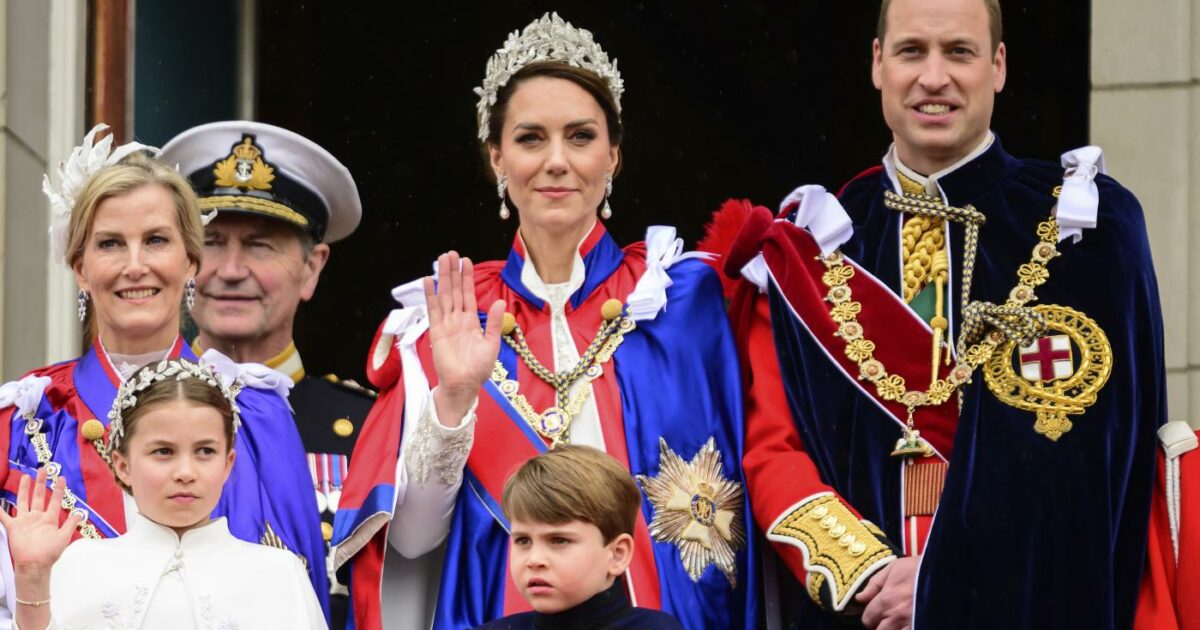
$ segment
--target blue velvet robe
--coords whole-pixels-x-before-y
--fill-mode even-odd
[[[1120,629],[1131,625],[1144,558],[1157,429],[1166,417],[1162,317],[1142,209],[1132,194],[1108,176],[1097,176],[1100,203],[1096,229],[1084,230],[1082,242],[1060,241],[1061,256],[1048,263],[1050,279],[1036,290],[1038,304],[1068,305],[1094,319],[1107,335],[1113,354],[1112,376],[1084,414],[1070,417],[1075,427],[1054,442],[1033,431],[1035,415],[1001,402],[987,387],[980,371],[966,388],[946,480],[917,579],[914,628]],[[899,434],[895,422],[858,391],[834,367],[771,286],[771,322],[790,410],[801,438],[821,477],[866,518],[879,525],[894,542],[902,539],[900,459],[889,456]],[[988,218],[981,230],[971,298],[1002,304],[1016,283],[1016,268],[1030,260],[1038,223],[1046,220],[1056,201],[1051,192],[1063,182],[1063,168],[1053,163],[1013,158],[996,141],[983,154],[939,180],[952,206],[972,205]],[[841,251],[901,295],[900,213],[883,206],[883,192],[892,186],[885,172],[874,168],[847,184],[839,199],[854,222],[854,235]],[[952,313],[961,313],[958,282],[962,277],[964,227],[951,221],[950,239],[952,286],[946,293]],[[801,627],[832,628],[840,624],[807,600],[803,606]],[[887,344],[887,337],[867,332],[878,343]]]

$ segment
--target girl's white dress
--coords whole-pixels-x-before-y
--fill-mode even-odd
[[[241,541],[230,534],[224,517],[178,536],[174,531],[137,514],[131,517],[127,534],[116,538],[100,540],[81,539],[71,544],[53,567],[51,579],[52,628],[56,630],[169,628],[181,630],[322,629],[328,627],[300,557],[282,549]]]

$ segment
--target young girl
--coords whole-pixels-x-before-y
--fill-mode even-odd
[[[207,364],[174,358],[145,366],[122,385],[110,413],[109,460],[118,484],[131,494],[137,507],[127,534],[118,538],[69,542],[82,517],[76,510],[61,518],[64,482],[58,478],[46,503],[46,468],[39,469],[36,482],[24,475],[19,484],[15,517],[0,510],[0,522],[7,531],[15,574],[17,627],[27,630],[47,628],[194,628],[231,630],[237,628],[326,628],[323,614],[300,558],[288,551],[238,540],[230,534],[225,518],[210,518],[236,458],[232,445],[239,423],[236,384],[229,386]]]

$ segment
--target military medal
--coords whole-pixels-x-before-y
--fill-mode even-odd
[[[327,500],[324,492],[322,492],[322,481],[320,472],[320,468],[317,464],[318,454],[308,453],[307,456],[310,472],[313,482],[318,513],[323,513],[327,507]]]
[[[340,502],[342,483],[346,470],[345,466],[347,458],[345,455],[334,454],[330,454],[325,457],[332,459],[330,466],[332,474],[332,487],[327,496],[327,508],[330,513],[336,513]]]
[[[323,506],[322,512],[329,510],[329,498],[331,490],[330,485],[330,458],[329,454],[322,453],[317,455],[320,466],[319,467],[321,478],[321,490],[325,498]]]

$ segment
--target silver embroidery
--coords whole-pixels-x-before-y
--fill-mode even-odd
[[[464,465],[473,443],[474,431],[473,426],[461,426],[454,431],[441,426],[433,417],[433,401],[431,397],[427,402],[418,422],[418,427],[412,436],[413,442],[407,453],[406,464],[418,483],[427,483],[431,473],[435,473],[442,482],[450,487],[461,483]],[[468,418],[464,425],[474,421],[472,412]]]
[[[207,630],[237,630],[238,627],[235,621],[229,618],[217,619],[217,615],[213,608],[212,601],[210,596],[199,597],[201,619],[204,625]]]

